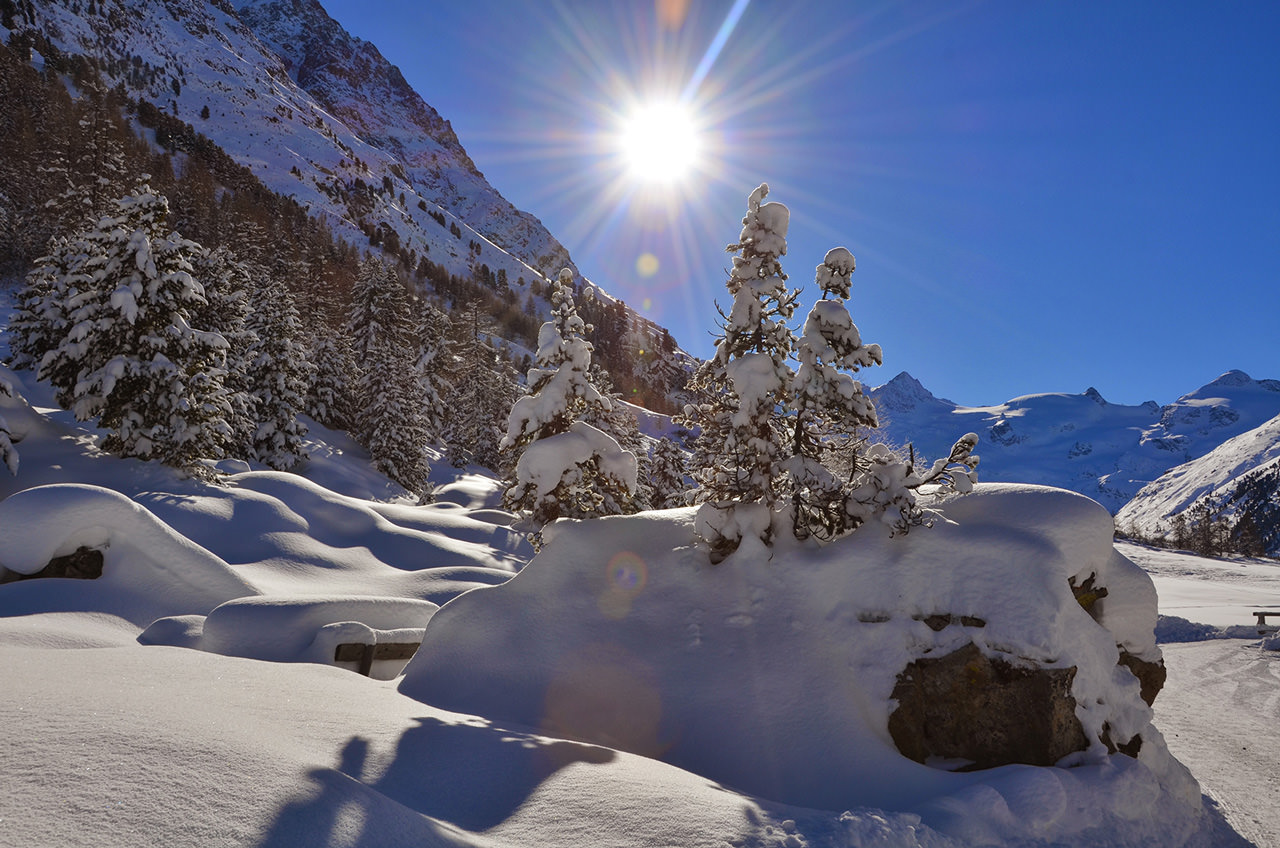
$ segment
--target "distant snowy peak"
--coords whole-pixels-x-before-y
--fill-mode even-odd
[[[884,385],[871,389],[870,392],[877,409],[892,412],[910,412],[920,408],[938,407],[945,408],[952,408],[956,406],[953,402],[936,397],[908,372],[903,371]]]
[[[1223,443],[1280,415],[1280,381],[1257,381],[1240,371],[1232,371],[1163,407],[1151,400],[1136,406],[1107,402],[1093,386],[1081,394],[1053,393],[1025,395],[994,406],[967,407],[937,398],[906,372],[871,392],[882,422],[876,438],[898,445],[911,444],[917,455],[934,458],[944,455],[956,438],[967,431],[979,434],[980,476],[985,481],[1028,482],[1062,487],[1093,497],[1114,512],[1169,469],[1208,454]]]
[[[1134,498],[1121,509],[1117,516],[1117,523],[1147,536],[1161,536],[1170,531],[1169,520],[1188,510],[1204,497],[1216,498],[1230,513],[1248,491],[1262,484],[1265,478],[1278,479],[1280,467],[1280,414],[1262,425],[1230,439],[1203,456],[1173,468],[1141,489]],[[1273,486],[1266,496],[1274,507],[1280,508],[1280,495]]]

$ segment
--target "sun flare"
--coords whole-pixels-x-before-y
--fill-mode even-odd
[[[619,148],[628,171],[633,178],[641,182],[674,183],[688,177],[698,164],[702,146],[697,123],[690,109],[680,103],[665,102],[640,105],[622,123],[619,133]]]

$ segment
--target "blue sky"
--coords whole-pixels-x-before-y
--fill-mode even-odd
[[[936,394],[969,405],[996,403],[1026,393],[1097,388],[1114,403],[1169,402],[1234,367],[1258,377],[1280,378],[1280,9],[1275,2],[825,2],[750,0],[704,75],[698,73],[734,2],[663,2],[676,13],[663,23],[653,3],[364,0],[320,0],[349,31],[372,42],[447,120],[489,181],[516,205],[537,215],[568,248],[585,275],[664,325],[692,353],[710,355],[718,300],[726,305],[724,246],[736,237],[748,193],[762,180],[793,213],[785,269],[806,311],[813,298],[813,270],[830,246],[846,245],[859,260],[850,307],[865,339],[883,345],[886,365],[862,375],[873,386],[906,369]],[[659,189],[628,178],[609,139],[633,103],[684,93],[700,123],[705,150],[695,173]]]

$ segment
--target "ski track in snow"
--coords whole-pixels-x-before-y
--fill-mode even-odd
[[[1160,729],[1172,754],[1188,767],[1237,832],[1260,848],[1280,848],[1280,736],[1275,731],[1280,722],[1280,652],[1265,651],[1247,640],[1215,640],[1204,642],[1162,645],[1168,672],[1167,683],[1154,705],[1156,727]]]

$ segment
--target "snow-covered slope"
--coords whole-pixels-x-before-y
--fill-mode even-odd
[[[1151,401],[1136,406],[1108,403],[1095,388],[1080,394],[1049,393],[1023,396],[994,406],[968,407],[935,397],[907,373],[871,391],[882,421],[880,437],[902,445],[910,440],[917,452],[931,458],[944,455],[957,436],[969,431],[980,435],[980,478],[989,481],[1030,482],[1067,488],[1093,497],[1114,513],[1143,487],[1173,467],[1208,454],[1224,442],[1280,414],[1280,380],[1255,380],[1240,371],[1230,371],[1208,384],[1162,407]]]
[[[1280,414],[1260,426],[1232,438],[1202,457],[1175,467],[1144,487],[1117,513],[1117,520],[1123,527],[1131,527],[1145,536],[1163,536],[1158,524],[1167,529],[1170,518],[1189,509],[1198,501],[1207,496],[1229,500],[1242,483],[1280,478],[1276,473],[1280,466]],[[1273,484],[1269,490],[1272,503],[1280,503],[1280,493]],[[1231,511],[1232,504],[1226,503],[1227,510]]]
[[[314,2],[245,1],[239,13],[227,0],[103,0],[95,5],[31,0],[14,19],[15,28],[39,31],[62,52],[94,57],[109,81],[193,125],[271,188],[328,219],[336,234],[363,244],[370,229],[394,232],[401,247],[465,276],[473,264],[506,271],[511,283],[572,265],[568,252],[533,216],[515,209],[485,180],[465,152],[449,124],[419,97],[373,46],[349,35]],[[0,26],[0,39],[11,34]]]

